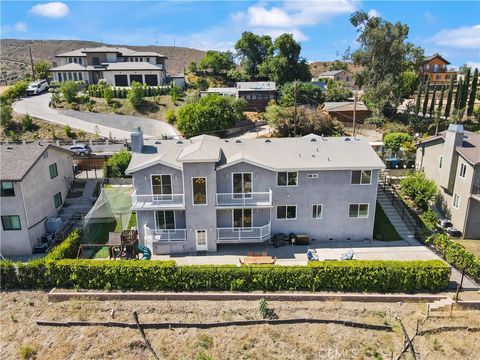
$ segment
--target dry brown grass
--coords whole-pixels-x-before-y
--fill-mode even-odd
[[[475,256],[480,257],[480,239],[459,239],[455,241],[457,241],[474,254]]]
[[[269,325],[203,329],[146,330],[147,337],[161,359],[198,359],[201,354],[217,359],[390,359],[392,352],[397,355],[403,344],[403,336],[394,319],[399,315],[404,321],[407,331],[413,333],[417,319],[422,319],[425,315],[426,304],[375,304],[344,302],[270,302],[269,307],[273,308],[281,319],[303,317],[350,320],[369,323],[394,325],[394,332],[365,330],[330,324]],[[138,330],[101,327],[53,327],[37,326],[34,320],[90,320],[109,321],[111,309],[115,309],[115,321],[132,322],[132,310],[137,309],[141,322],[183,321],[206,322],[260,318],[257,301],[212,302],[202,301],[134,301],[130,302],[110,301],[103,302],[87,301],[73,301],[49,304],[45,292],[5,292],[1,294],[0,344],[3,358],[18,358],[22,347],[29,347],[36,351],[38,359],[124,359],[153,358],[145,347]],[[473,359],[479,353],[478,332],[456,331],[416,337],[415,344],[423,359]],[[443,325],[459,325],[480,326],[478,312],[457,310],[450,319],[447,314],[427,321],[421,329],[433,328]]]

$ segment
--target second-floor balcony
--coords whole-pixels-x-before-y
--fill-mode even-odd
[[[135,190],[132,194],[132,210],[157,210],[161,209],[174,210],[180,210],[185,208],[184,194],[157,194],[137,195]]]
[[[241,228],[235,227],[217,228],[217,243],[222,244],[249,243],[259,243],[267,241],[270,239],[271,231],[271,227],[269,223],[265,225],[260,227],[255,227]]]
[[[216,193],[216,206],[222,208],[237,208],[266,207],[272,207],[272,193],[271,189],[267,192],[259,192],[237,193]]]

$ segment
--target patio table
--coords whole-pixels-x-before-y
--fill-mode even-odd
[[[256,264],[275,264],[276,258],[274,258],[270,256],[247,256],[243,258],[243,264],[247,264],[251,265]]]

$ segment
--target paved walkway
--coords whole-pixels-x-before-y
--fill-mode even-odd
[[[62,110],[50,108],[49,103],[51,96],[48,92],[40,95],[22,98],[13,104],[14,111],[21,114],[28,114],[32,116],[43,120],[61,125],[69,125],[73,128],[83,130],[90,133],[95,133],[97,129],[102,137],[112,137],[116,139],[130,139],[130,134],[132,127],[141,126],[146,137],[160,138],[163,135],[178,136],[175,128],[165,122],[158,120],[131,116],[112,114],[90,113],[86,113],[70,110]]]

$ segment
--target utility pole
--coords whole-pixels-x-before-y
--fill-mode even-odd
[[[294,86],[294,137],[296,137],[297,116],[297,82],[295,79]]]
[[[356,110],[357,94],[355,90],[354,93],[354,101],[353,118],[353,137],[355,137],[356,127]]]
[[[31,49],[31,47],[29,47],[29,53],[31,65],[32,75],[34,81],[35,79],[35,72],[33,60]]]

